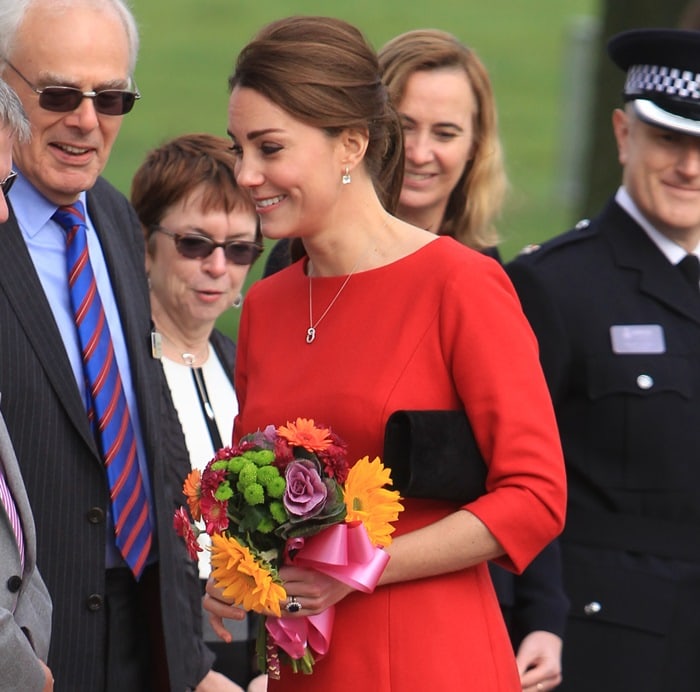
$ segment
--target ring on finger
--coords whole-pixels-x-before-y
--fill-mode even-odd
[[[286,605],[285,606],[286,611],[290,613],[298,613],[302,608],[302,606],[295,596],[290,596]]]

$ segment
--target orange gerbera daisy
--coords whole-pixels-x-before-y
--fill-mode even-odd
[[[391,543],[391,534],[396,529],[390,524],[398,519],[398,515],[404,509],[400,502],[400,495],[398,491],[390,490],[383,486],[391,485],[390,469],[385,468],[378,457],[371,461],[365,456],[354,464],[350,470],[344,486],[344,497],[347,510],[345,522],[362,521],[368,533],[369,538],[374,545],[384,547]]]
[[[276,432],[279,436],[288,441],[289,445],[303,447],[311,452],[316,452],[328,449],[333,443],[330,434],[330,430],[326,428],[320,428],[316,426],[313,419],[297,418],[295,422],[287,422],[287,425],[278,427]]]
[[[258,562],[252,552],[234,538],[228,538],[219,534],[212,535],[211,560],[213,569],[212,573],[216,586],[222,589],[224,596],[232,598],[235,604],[249,610],[261,613],[270,611],[279,617],[281,613],[280,602],[286,599],[287,595],[283,586],[275,581],[270,571]]]
[[[191,515],[196,522],[201,518],[201,509],[200,505],[201,493],[201,472],[194,468],[185,479],[183,487],[183,494],[187,497],[187,502]]]

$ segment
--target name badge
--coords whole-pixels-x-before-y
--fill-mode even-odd
[[[657,324],[641,324],[639,325],[614,325],[610,327],[610,332],[613,352],[617,354],[660,354],[666,351],[665,337],[663,327]]]
[[[162,343],[161,334],[157,330],[153,329],[151,332],[151,355],[153,359],[162,359]]]

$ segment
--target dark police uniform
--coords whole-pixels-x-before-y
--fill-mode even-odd
[[[597,218],[522,254],[506,267],[540,342],[541,358],[558,416],[569,480],[569,501],[566,526],[561,541],[565,587],[572,604],[564,644],[562,691],[697,692],[700,688],[700,293],[697,280],[689,281],[631,215],[616,200],[612,199]],[[610,55],[627,73],[624,95],[636,117],[650,125],[700,138],[700,33],[669,30],[639,30],[617,35],[609,44]]]
[[[626,212],[612,200],[600,217],[509,263],[508,270],[539,340],[544,371],[550,385],[560,427],[569,481],[569,502],[566,527],[561,539],[565,586],[572,604],[564,645],[563,690],[689,690],[700,691],[700,296]]]

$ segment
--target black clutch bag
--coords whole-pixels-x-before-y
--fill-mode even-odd
[[[463,411],[433,410],[402,410],[393,412],[387,422],[385,431],[383,464],[390,468],[394,486],[405,497],[454,501],[460,504],[466,504],[484,494],[487,468],[475,440],[468,418]]]

